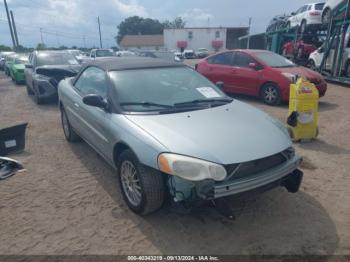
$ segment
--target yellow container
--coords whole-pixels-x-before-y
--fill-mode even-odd
[[[299,78],[295,84],[291,84],[290,89],[289,106],[288,129],[290,133],[291,137],[293,141],[306,140],[310,140],[316,138],[318,134],[318,108],[319,94],[317,89],[314,84],[301,78]]]

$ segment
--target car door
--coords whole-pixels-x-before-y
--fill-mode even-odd
[[[207,59],[208,64],[208,68],[204,75],[214,83],[221,82],[223,82],[224,86],[224,90],[227,92],[234,92],[234,87],[235,89],[234,83],[232,80],[232,76],[235,72],[235,70],[232,66],[232,59],[233,55],[231,51],[227,52],[226,52],[215,55]]]
[[[258,94],[259,90],[259,84],[262,77],[261,72],[262,68],[256,60],[250,55],[240,51],[234,51],[233,54],[233,58],[232,63],[234,70],[234,72],[231,77],[231,81],[233,82],[235,87],[235,91],[241,93],[250,95],[254,95]],[[256,69],[250,67],[250,64],[256,64]]]
[[[79,125],[78,133],[82,135],[84,139],[102,155],[108,159],[110,155],[106,152],[110,152],[112,131],[109,131],[111,114],[104,109],[87,105],[83,103],[83,97],[92,94],[103,96],[102,97],[107,100],[108,80],[106,72],[98,67],[92,66],[86,68],[74,84],[74,87],[78,96],[74,101],[73,109]]]

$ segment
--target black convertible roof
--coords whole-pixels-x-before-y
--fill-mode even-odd
[[[107,57],[105,58],[100,58],[86,64],[85,63],[85,67],[91,66],[93,65],[101,68],[107,71],[121,70],[140,69],[148,68],[171,67],[186,67],[186,65],[180,62],[176,62],[168,61],[160,59],[153,58],[137,57]]]

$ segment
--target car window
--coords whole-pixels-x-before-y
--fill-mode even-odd
[[[315,10],[322,11],[325,4],[326,3],[317,3],[319,4],[315,4]]]
[[[232,52],[225,52],[227,53],[222,53],[211,57],[207,59],[208,63],[211,64],[231,65],[232,61],[232,56],[233,56]]]
[[[233,59],[232,65],[238,67],[249,67],[249,64],[252,63],[256,63],[256,62],[253,58],[246,54],[241,52],[235,52]]]
[[[88,67],[80,76],[78,80],[77,80],[75,84],[75,88],[79,90],[84,96],[87,95],[92,94],[101,95],[102,97],[106,97],[107,93],[107,81],[105,72],[103,70],[93,66],[92,67]]]

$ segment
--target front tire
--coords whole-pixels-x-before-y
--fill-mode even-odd
[[[162,205],[165,198],[165,187],[162,175],[161,173],[151,168],[146,167],[140,163],[135,155],[131,150],[127,149],[120,154],[117,166],[119,181],[123,197],[129,208],[135,213],[144,215],[157,211]]]
[[[65,111],[63,107],[61,109],[61,120],[62,126],[66,140],[69,142],[75,142],[80,141],[80,137],[77,134],[73,129],[70,124],[67,116]]]
[[[281,103],[281,93],[279,88],[276,84],[272,83],[266,83],[262,88],[260,94],[260,96],[263,102],[269,105],[277,105]]]

